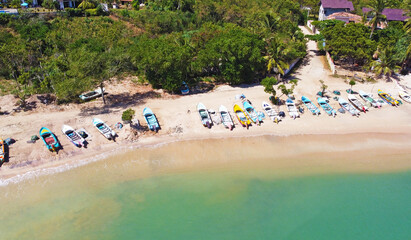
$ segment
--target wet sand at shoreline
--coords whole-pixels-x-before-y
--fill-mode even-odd
[[[141,178],[170,173],[225,169],[234,169],[247,172],[248,168],[258,167],[270,169],[277,174],[301,174],[351,172],[387,172],[407,170],[411,169],[411,134],[361,133],[362,134],[316,135],[266,136],[211,139],[174,142],[155,146],[153,145],[136,149],[128,148],[99,156],[94,156],[85,162],[83,155],[64,164],[57,162],[53,165],[42,165],[36,170],[20,175],[11,176],[1,181],[2,185],[20,181],[28,182],[35,178],[42,178],[42,175],[48,175],[68,171],[73,168],[82,169],[90,169],[103,166],[118,172],[121,177],[128,176],[132,178]],[[88,174],[84,173],[84,180],[88,179]],[[83,170],[72,170],[76,172]]]

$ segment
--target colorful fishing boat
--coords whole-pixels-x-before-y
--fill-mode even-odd
[[[314,105],[311,100],[304,96],[302,96],[301,99],[304,105],[306,106],[308,110],[312,112],[312,114],[317,115],[321,114],[320,113],[320,111],[317,106]]]
[[[371,94],[365,92],[361,90],[359,92],[360,97],[366,102],[367,102],[372,106],[374,107],[379,108],[383,105],[382,104],[374,99]]]
[[[5,144],[3,140],[3,139],[0,138],[0,163],[3,163],[4,162],[6,153],[5,148]]]
[[[77,147],[81,147],[85,145],[85,139],[71,127],[67,125],[63,125],[62,127],[62,131],[65,136]]]
[[[317,100],[318,103],[321,107],[328,115],[333,116],[335,117],[336,113],[336,112],[327,102],[324,98],[319,97]]]
[[[234,123],[226,107],[222,105],[221,105],[219,109],[220,114],[223,125],[227,128],[231,130],[234,128]]]
[[[144,107],[143,114],[144,118],[148,126],[151,131],[155,131],[157,132],[160,127],[157,119],[155,115],[150,108],[146,107],[145,109]]]
[[[281,121],[281,117],[280,117],[278,112],[273,108],[272,108],[270,104],[264,101],[262,103],[262,107],[267,114],[270,119],[276,123],[279,123],[277,122]]]
[[[107,124],[100,119],[96,118],[93,119],[93,124],[101,134],[109,140],[114,140],[116,136],[116,135],[115,131],[110,128]]]
[[[364,112],[365,114],[368,109],[368,107],[367,107],[361,102],[352,94],[348,94],[347,96],[349,101],[351,102],[353,106],[357,108],[359,110]]]
[[[44,127],[42,127],[39,132],[40,138],[41,138],[48,149],[48,150],[53,151],[58,151],[58,150],[61,146],[56,137],[48,128]]]
[[[262,116],[260,115],[248,101],[244,101],[243,104],[244,109],[249,118],[250,119],[255,123],[258,125],[260,125],[263,120]]]
[[[295,119],[300,116],[299,113],[299,112],[296,106],[295,107],[295,103],[291,100],[293,99],[288,98],[286,101],[286,106],[288,111],[291,118]]]
[[[247,130],[250,125],[251,125],[251,121],[250,120],[247,116],[246,114],[241,107],[236,104],[233,107],[234,112],[236,115],[238,120],[243,127],[247,127]]]
[[[187,83],[183,81],[182,84],[181,88],[181,92],[184,96],[185,95],[189,94],[190,90],[189,92],[189,88],[187,84],[185,84]]]
[[[199,113],[200,118],[203,125],[204,126],[210,128],[211,128],[212,124],[212,120],[207,109],[202,103],[198,103],[197,108],[197,110]]]
[[[399,91],[399,94],[400,98],[401,98],[405,101],[409,103],[411,103],[411,98],[409,94],[407,92],[403,91]]]
[[[348,112],[353,116],[358,116],[360,115],[360,111],[353,106],[353,105],[348,102],[348,101],[341,97],[340,98],[339,96],[338,101],[342,108]]]
[[[393,106],[398,106],[399,104],[399,102],[393,98],[390,94],[386,93],[379,89],[378,92],[378,94],[384,101]]]

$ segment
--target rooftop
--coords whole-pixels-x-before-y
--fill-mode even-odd
[[[321,0],[321,5],[322,3],[323,8],[340,9],[348,9],[351,11],[355,10],[354,9],[353,5],[351,1],[343,0]]]
[[[386,16],[388,22],[389,21],[404,21],[410,17],[403,15],[405,14],[404,10],[400,9],[391,9],[387,8],[382,11],[382,14]],[[369,8],[364,8],[362,9],[364,13],[367,13],[372,10]]]
[[[351,22],[359,23],[362,21],[362,17],[358,15],[346,12],[336,12],[338,13],[334,13],[327,17],[328,20],[333,20],[331,19],[340,20],[346,22],[346,23]]]

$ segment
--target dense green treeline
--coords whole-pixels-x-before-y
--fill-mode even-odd
[[[329,51],[333,59],[338,61],[343,64],[354,65],[360,67],[365,70],[374,70],[379,75],[384,75],[389,77],[398,70],[402,70],[407,73],[410,64],[411,56],[409,48],[411,41],[411,35],[409,30],[409,26],[401,22],[390,22],[387,27],[383,29],[378,29],[370,38],[371,29],[363,24],[359,23],[355,23],[345,24],[344,22],[336,20],[318,21],[312,23],[320,29],[321,34],[315,35],[310,38],[320,42],[320,46],[324,46],[323,49]],[[381,65],[385,71],[380,70]]]
[[[55,93],[60,102],[78,101],[78,95],[82,92],[100,86],[104,81],[126,74],[136,75],[149,82],[156,88],[162,88],[168,91],[177,92],[183,81],[193,85],[205,79],[213,79],[231,84],[238,84],[256,81],[274,69],[280,74],[291,61],[306,54],[306,50],[304,36],[298,27],[298,23],[304,23],[305,17],[298,4],[291,0],[262,0],[252,1],[228,0],[170,1],[148,1],[145,10],[114,10],[111,17],[102,16],[96,17],[28,17],[22,16],[15,18],[0,16],[0,76],[15,84],[15,94],[22,99],[33,93]]]

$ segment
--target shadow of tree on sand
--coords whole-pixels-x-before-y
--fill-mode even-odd
[[[125,108],[138,106],[146,103],[146,99],[158,98],[162,96],[158,93],[153,91],[148,91],[150,92],[132,94],[128,93],[112,94],[107,95],[106,100],[106,104],[102,106],[84,107],[86,108],[81,109],[79,116],[86,116],[112,113],[119,112],[118,110],[112,110],[119,107]]]

